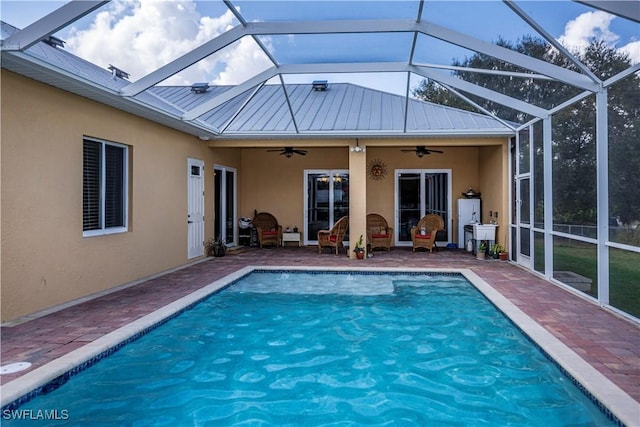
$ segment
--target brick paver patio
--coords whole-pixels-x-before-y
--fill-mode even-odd
[[[345,255],[335,256],[327,251],[318,255],[316,247],[288,248],[244,248],[229,252],[225,257],[213,258],[138,284],[14,326],[2,326],[1,331],[1,365],[25,361],[33,364],[30,370],[41,366],[169,303],[241,268],[250,266],[392,267],[469,268],[482,278],[636,400],[640,403],[640,327],[601,308],[510,263],[494,260],[479,261],[465,251],[443,250],[430,254],[426,252],[413,252],[405,248],[397,248],[389,252],[376,252],[373,258],[361,261],[349,260]],[[0,375],[0,383],[4,384],[30,371]]]

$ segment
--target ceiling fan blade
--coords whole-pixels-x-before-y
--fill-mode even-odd
[[[288,158],[292,157],[295,154],[304,155],[308,154],[306,150],[296,149],[293,147],[284,147],[280,149],[271,149],[266,151],[271,152],[279,152],[281,156],[282,155],[286,156]]]
[[[427,149],[428,152],[439,153],[443,153],[443,151],[431,149]]]

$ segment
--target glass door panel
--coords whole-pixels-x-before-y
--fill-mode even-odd
[[[312,244],[317,243],[317,231],[330,229],[337,220],[349,212],[349,176],[347,171],[336,171],[328,170],[326,171],[305,171],[306,213],[303,234],[303,239],[306,244]],[[345,236],[345,243],[349,237]]]
[[[523,225],[530,226],[530,188],[529,190],[530,182],[530,178],[523,178],[519,180],[520,184],[520,211],[519,222]]]
[[[215,171],[214,176],[214,226],[213,237],[216,238],[222,235],[223,225],[222,227],[223,213],[223,207],[222,198],[224,194],[223,187],[222,170],[216,167],[214,170]]]
[[[230,244],[236,242],[236,220],[235,205],[236,207],[235,198],[235,172],[227,170],[225,173],[226,180],[225,185],[226,188],[225,193],[226,202],[225,211],[225,225],[224,242]]]
[[[329,173],[309,173],[307,176],[307,186],[306,209],[307,210],[304,241],[317,241],[317,231],[329,228]]]
[[[399,173],[397,178],[398,212],[397,218],[398,242],[411,242],[411,236],[410,231],[412,227],[416,225],[421,217],[422,208],[421,201],[421,173]]]
[[[424,179],[425,196],[426,201],[425,206],[425,214],[435,214],[439,215],[443,218],[445,226],[445,230],[440,231],[437,236],[437,241],[448,241],[448,227],[449,221],[448,208],[449,204],[448,199],[448,174],[444,173],[426,173]]]
[[[341,218],[349,214],[349,174],[336,172],[332,177],[333,189],[333,199],[332,224],[336,222]],[[348,241],[348,229],[346,235],[345,233],[344,241]]]
[[[517,179],[517,201],[516,205],[517,209],[516,215],[517,221],[519,239],[518,258],[519,263],[528,267],[530,265],[531,247],[531,204],[530,177],[522,177]]]
[[[235,245],[237,241],[237,230],[236,225],[237,221],[236,190],[236,169],[215,165],[214,170],[214,236],[216,238],[220,238],[230,246]]]

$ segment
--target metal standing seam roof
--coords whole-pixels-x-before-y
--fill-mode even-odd
[[[582,90],[587,94],[599,91],[603,83],[561,46],[525,11],[512,1],[503,1],[508,9],[539,32],[547,42],[573,60],[579,71],[559,67],[428,21],[423,6],[432,3],[419,0],[403,6],[395,18],[376,17],[361,10],[367,3],[343,16],[335,12],[330,19],[298,21],[285,10],[268,8],[261,2],[245,2],[241,8],[236,6],[241,0],[225,0],[221,2],[235,17],[238,24],[152,72],[132,82],[114,75],[108,70],[43,41],[59,29],[108,4],[106,0],[73,0],[22,30],[5,23],[1,23],[3,68],[59,88],[205,139],[261,138],[277,136],[287,138],[334,136],[410,136],[457,135],[500,136],[513,135],[518,126],[493,116],[455,109],[417,100],[408,96],[409,90],[402,96],[347,83],[330,82],[327,91],[311,91],[311,84],[286,84],[282,76],[293,75],[343,73],[400,73],[430,79],[455,92],[464,92],[504,105],[533,117],[547,117],[549,110],[467,82],[443,70],[448,64],[420,64],[417,51],[428,49],[423,43],[429,38],[465,48],[469,51],[488,55],[526,70],[525,77],[550,79]],[[244,38],[252,39],[274,65],[233,86],[213,86],[203,94],[192,93],[190,87],[161,86],[163,81],[188,67]],[[624,2],[575,1],[640,23],[639,12]],[[310,39],[311,35],[335,42],[342,40],[352,50],[339,52],[332,60],[327,54],[308,49],[320,40]],[[307,50],[290,54],[270,48],[264,37],[280,42],[293,35]],[[254,5],[274,13],[275,20],[262,21],[248,18]],[[352,48],[360,43],[377,45],[381,48],[371,56],[360,56]],[[280,84],[271,84],[274,78],[280,78]],[[249,10],[246,17],[240,9]]]
[[[299,133],[338,133],[354,131],[386,134],[404,132],[405,126],[404,114],[405,104],[403,97],[347,83],[330,84],[326,91],[314,91],[311,84],[300,84],[274,85],[264,85],[251,97],[246,93],[226,103],[200,118],[200,121],[220,132],[224,129],[226,136],[266,133],[281,133],[296,134],[296,129],[286,103],[284,90],[286,90],[293,109],[296,113],[296,122]],[[406,125],[406,133],[416,133],[426,131],[437,133],[512,133],[510,129],[492,117],[412,99],[409,103],[409,113]],[[159,86],[149,89],[152,93],[176,108],[185,111],[214,97],[230,87],[215,87],[203,94],[194,94],[189,87],[176,86],[168,87]]]
[[[199,135],[205,128],[217,133],[224,133],[225,137],[258,137],[262,135],[303,136],[307,134],[315,136],[357,133],[386,135],[401,134],[426,134],[509,135],[513,130],[492,117],[413,99],[409,99],[406,126],[404,117],[405,97],[347,83],[329,83],[326,91],[314,91],[310,84],[263,85],[256,92],[248,91],[236,96],[195,120],[201,127],[194,132]],[[154,119],[159,111],[177,120],[185,113],[227,91],[234,86],[212,86],[204,93],[194,93],[189,86],[155,86],[133,97],[142,106],[146,106],[153,114],[142,114],[136,109],[135,114]],[[68,52],[40,41],[28,49],[29,55],[56,68],[101,87],[117,96],[120,90],[130,83],[126,80],[113,76],[112,72],[88,62]],[[44,82],[95,100],[95,94],[79,90],[71,85],[62,85],[56,78]],[[7,68],[40,80],[40,74],[8,64]],[[2,33],[3,39],[17,30],[2,22]],[[285,96],[285,90],[295,114],[295,124]],[[112,104],[110,99],[99,99],[103,103]]]

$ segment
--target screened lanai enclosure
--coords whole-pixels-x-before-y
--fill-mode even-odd
[[[437,148],[447,147],[447,138],[467,138],[470,147],[481,137],[503,137],[508,148],[508,171],[502,175],[509,212],[501,213],[500,223],[507,228],[510,260],[561,284],[588,283],[579,293],[636,320],[640,315],[640,29],[639,1],[290,1],[49,1],[30,22],[14,23],[2,14],[2,68],[164,125],[207,142],[211,148],[280,148],[287,143],[307,149],[339,146],[347,140],[352,152],[374,147],[414,147],[439,138]],[[580,39],[571,30],[582,25],[586,28]],[[448,183],[449,177],[435,170],[436,179]],[[396,217],[413,214],[399,208]],[[315,92],[326,92],[325,98],[313,98]],[[357,189],[352,169],[349,184]],[[445,216],[452,211],[436,206]]]

